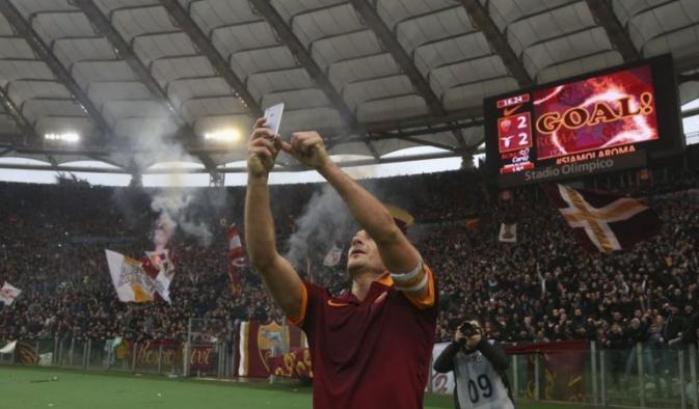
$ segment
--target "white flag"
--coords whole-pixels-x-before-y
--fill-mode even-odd
[[[337,265],[341,260],[342,254],[343,249],[333,245],[332,247],[326,255],[322,264],[327,267],[333,267]]]
[[[53,363],[53,354],[54,353],[50,352],[48,353],[40,354],[39,356],[39,360],[38,365],[44,367],[48,367],[52,365]]]
[[[171,283],[172,279],[174,273],[169,273],[165,270],[161,270],[155,280],[156,284],[156,290],[164,300],[170,304],[172,303],[170,296],[169,287]]]
[[[169,250],[166,249],[159,251],[145,252],[152,265],[159,271],[155,279],[155,289],[166,302],[171,303],[169,288],[175,272],[175,268],[169,256]]]
[[[7,344],[1,349],[0,350],[0,354],[13,354],[16,348],[17,340],[10,342]]]
[[[4,284],[0,290],[0,300],[6,305],[11,305],[16,299],[22,291],[8,283],[9,282],[4,282]]]
[[[155,289],[155,282],[147,276],[143,270],[141,262],[110,250],[105,250],[107,260],[113,284],[118,296],[119,300],[123,302],[135,302],[140,303],[153,301],[153,296]]]
[[[237,267],[245,267],[246,263],[245,258],[245,251],[243,247],[239,230],[235,224],[231,224],[228,229],[229,251],[229,262],[232,266]]]
[[[245,249],[242,244],[240,233],[235,223],[233,223],[228,228],[228,268],[229,284],[230,290],[234,293],[240,292],[242,280],[241,275],[241,269],[246,267]]]
[[[517,224],[510,224],[502,223],[499,234],[499,241],[509,243],[517,243]]]

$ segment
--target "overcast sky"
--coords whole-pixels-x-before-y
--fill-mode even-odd
[[[359,178],[369,178],[437,172],[458,169],[461,165],[461,157],[375,165],[347,168],[348,172],[353,176]],[[171,185],[175,181],[185,186],[209,186],[209,174],[203,173],[178,175],[177,179],[167,175],[143,175],[143,183],[145,187],[164,186]],[[0,169],[0,181],[4,181],[49,184],[56,183],[56,172]],[[303,183],[323,181],[321,177],[313,170],[303,172],[272,172],[269,183],[276,184]],[[99,174],[74,172],[78,178],[87,180],[91,185],[126,186],[130,180],[130,175],[118,174]],[[683,119],[685,134],[689,135],[688,144],[699,143],[699,115]],[[411,156],[443,151],[441,149],[430,147],[414,147],[384,155],[384,157]],[[246,184],[246,175],[242,173],[227,173],[226,178],[226,186],[241,186]],[[6,157],[1,157],[0,163],[9,164],[45,164],[45,163],[29,159]],[[83,161],[63,164],[73,166],[98,167],[114,167],[101,162]],[[687,110],[699,107],[699,98],[683,106],[681,110]],[[189,167],[203,167],[199,164],[183,164]]]

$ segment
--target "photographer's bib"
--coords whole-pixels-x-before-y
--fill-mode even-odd
[[[454,359],[455,365],[454,371],[456,384],[457,398],[461,409],[514,409],[514,406],[508,395],[508,391],[494,367],[479,350],[469,354],[458,352]]]

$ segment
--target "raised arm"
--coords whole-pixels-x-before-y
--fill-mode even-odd
[[[395,223],[392,216],[381,202],[344,172],[330,160],[321,137],[317,132],[296,132],[293,136],[290,144],[284,143],[282,148],[305,165],[316,169],[340,195],[348,207],[353,217],[377,244],[383,263],[390,272],[399,274],[404,273],[410,273],[418,267],[421,260],[419,253],[407,239]]]
[[[248,145],[248,183],[246,192],[245,215],[245,232],[247,252],[253,266],[260,273],[265,284],[275,301],[292,320],[297,320],[303,317],[303,298],[306,290],[298,274],[287,260],[277,252],[273,217],[271,212],[268,185],[269,172],[274,165],[274,161],[278,152],[278,146],[270,129],[264,127],[264,119],[258,119],[256,123]]]

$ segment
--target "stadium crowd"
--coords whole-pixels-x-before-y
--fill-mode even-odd
[[[610,349],[630,349],[637,341],[660,346],[681,340],[696,341],[696,324],[699,307],[699,193],[696,174],[668,175],[661,182],[635,181],[619,186],[620,178],[601,179],[601,188],[645,195],[664,223],[659,235],[628,250],[610,255],[586,253],[572,237],[569,229],[536,187],[518,188],[505,198],[484,184],[476,172],[460,171],[441,174],[371,180],[366,185],[380,196],[409,210],[418,221],[408,233],[439,278],[440,298],[437,340],[448,340],[466,313],[474,313],[481,317],[490,336],[504,342],[548,342],[573,339],[596,340]],[[0,283],[6,280],[24,291],[12,306],[0,307],[0,339],[73,338],[103,340],[121,336],[132,340],[157,339],[184,340],[189,317],[212,318],[224,323],[221,337],[230,337],[235,324],[241,320],[278,321],[284,319],[271,303],[256,274],[245,267],[240,270],[241,291],[234,293],[228,289],[226,225],[241,218],[244,189],[217,190],[218,200],[211,200],[211,191],[198,190],[190,216],[207,225],[214,236],[210,243],[202,243],[178,231],[170,242],[176,266],[171,305],[160,300],[149,304],[124,304],[117,300],[104,258],[105,247],[139,258],[153,246],[150,237],[158,213],[150,209],[150,192],[139,189],[112,189],[83,186],[40,186],[4,184],[0,191]],[[284,248],[306,203],[319,188],[313,185],[273,186],[272,195],[276,215],[283,210],[287,217],[277,221],[279,241]],[[308,261],[297,266],[306,277],[339,292],[347,283],[343,258],[335,268],[322,266],[329,244],[327,237],[308,237]],[[500,222],[517,223],[517,243],[498,242]],[[351,226],[334,239],[348,242],[352,232]]]

